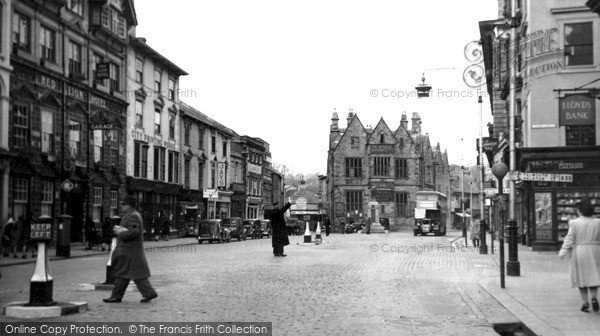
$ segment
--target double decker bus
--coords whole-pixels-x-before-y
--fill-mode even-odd
[[[447,197],[442,193],[435,191],[416,191],[416,197],[415,220],[413,230],[416,237],[418,234],[425,235],[432,233],[437,236],[446,236],[446,223],[448,215],[448,210]]]

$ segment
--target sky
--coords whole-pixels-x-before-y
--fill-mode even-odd
[[[487,133],[486,123],[492,120],[488,93],[466,85],[463,77],[464,70],[474,63],[465,57],[465,46],[479,39],[479,21],[497,19],[497,0],[442,0],[420,1],[376,0],[364,1],[310,0],[296,1],[274,0],[224,0],[216,1],[194,0],[145,0],[135,2],[138,22],[136,33],[138,37],[146,37],[148,45],[190,74],[180,78],[180,99],[240,134],[260,138],[269,143],[273,163],[284,165],[293,174],[326,174],[327,150],[332,113],[337,110],[342,128],[346,128],[346,117],[351,107],[365,126],[375,127],[382,117],[393,131],[398,128],[403,111],[411,119],[413,112],[418,112],[422,120],[422,133],[428,133],[433,146],[439,143],[442,151],[447,151],[450,164],[474,164],[477,156],[475,139],[479,137],[480,111],[477,96],[483,94],[482,112],[485,137]],[[421,82],[422,74],[432,89],[430,98],[416,98],[414,87]]]

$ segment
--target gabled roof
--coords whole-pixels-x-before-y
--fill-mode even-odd
[[[381,132],[379,131],[383,131],[387,132],[392,135],[393,143],[394,144],[398,143],[395,136],[395,132],[392,132],[383,118],[380,118],[379,122],[367,138],[367,143],[370,143],[370,141],[374,134],[379,133]]]
[[[228,135],[235,137],[239,135],[236,132],[229,128],[223,125],[196,109],[182,101],[180,101],[180,108],[184,113],[192,118],[197,120],[207,125],[219,130]]]
[[[357,114],[354,114],[350,122],[347,126],[347,127],[338,141],[338,142],[334,148],[333,147],[332,153],[336,151],[338,146],[344,139],[346,135],[348,130],[356,123],[358,123],[363,132],[367,133],[366,129],[365,128],[359,118]]]
[[[188,73],[149,46],[146,42],[146,39],[141,37],[134,38],[130,38],[130,45],[138,51],[140,51],[145,55],[153,59],[157,65],[167,68],[170,72],[176,75],[181,76],[188,75]]]

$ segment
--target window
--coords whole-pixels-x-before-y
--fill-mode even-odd
[[[403,216],[405,217],[409,215],[408,210],[408,193],[404,192],[397,192],[395,195],[396,215],[399,216]]]
[[[384,134],[380,134],[380,141],[378,141],[382,144],[385,143],[385,138]]]
[[[68,0],[67,7],[70,10],[82,16],[83,16],[83,0]]]
[[[102,209],[102,202],[103,192],[102,188],[94,187],[93,190],[93,201],[92,218],[94,222],[99,222],[101,221]]]
[[[170,139],[174,139],[175,135],[175,114],[171,113],[169,115],[169,137]]]
[[[155,147],[154,150],[154,179],[163,181],[165,180],[166,160],[166,152],[165,148]]]
[[[14,118],[13,131],[13,145],[16,147],[27,148],[29,145],[30,134],[29,121],[29,106],[24,104],[13,103],[13,114]]]
[[[169,151],[168,156],[168,182],[177,183],[178,183],[179,165],[178,161],[179,157],[179,153],[173,151]]]
[[[204,188],[203,180],[204,162],[200,161],[199,160],[198,169],[198,189],[200,189],[200,190]]]
[[[125,20],[117,11],[113,9],[108,7],[104,7],[101,14],[101,22],[102,26],[109,30],[114,34],[121,38],[126,38],[126,24]]]
[[[53,115],[52,111],[42,110],[41,113],[41,118],[42,124],[41,122],[42,134],[42,153],[54,153],[54,147],[53,124]]]
[[[161,110],[157,108],[155,110],[155,125],[154,132],[157,134],[161,134]]]
[[[404,138],[400,138],[399,140],[400,148],[403,148],[404,146]]]
[[[215,167],[217,163],[215,162],[211,162],[211,189],[215,189],[216,185],[216,167]]]
[[[595,124],[593,125],[576,125],[566,126],[566,146],[595,146],[596,144]]]
[[[222,145],[222,156],[225,157],[227,156],[227,142],[224,138]]]
[[[355,136],[352,136],[351,139],[351,146],[359,146],[359,137]]]
[[[52,217],[52,211],[54,196],[54,186],[52,181],[41,181],[41,188],[42,186],[41,195],[41,216],[48,216]]]
[[[190,146],[190,138],[191,124],[189,121],[185,121],[187,122],[184,122],[184,145],[189,146]]]
[[[174,101],[175,99],[175,80],[173,77],[169,77],[168,86],[168,97],[169,99]]]
[[[345,158],[345,176],[351,178],[358,178],[362,177],[362,159],[360,158]]]
[[[191,171],[190,170],[191,160],[188,158],[186,158],[184,162],[184,188],[190,189],[190,175]]]
[[[588,65],[593,64],[593,36],[592,21],[583,23],[565,24],[564,50],[565,56],[565,65],[569,66],[584,65]]]
[[[56,59],[56,36],[54,31],[43,26],[41,26],[40,35],[41,54],[42,54],[41,58],[45,60],[50,62],[55,63]]]
[[[211,153],[216,153],[216,134],[214,130],[211,133]]]
[[[396,170],[395,173],[395,178],[399,179],[400,178],[404,179],[408,178],[408,167],[407,160],[405,159],[395,159]]]
[[[390,158],[388,157],[373,157],[374,167],[373,174],[376,176],[389,176]]]
[[[81,74],[82,70],[81,64],[82,64],[82,46],[74,42],[70,41],[69,67],[69,70],[70,74]]]
[[[110,91],[112,92],[121,90],[120,89],[120,68],[117,64],[111,63],[109,65],[109,73],[110,79],[109,77]]]
[[[69,122],[69,150],[72,158],[79,158],[81,154],[81,125],[78,121],[70,119]]]
[[[19,13],[15,12],[13,16],[12,25],[13,23],[13,38],[12,40],[14,48],[28,52],[32,51],[31,50],[31,44],[30,40],[31,36],[31,22],[30,18],[23,15]]]
[[[143,102],[139,100],[136,100],[135,103],[135,114],[136,112],[135,126],[143,128]]]
[[[138,177],[147,178],[148,164],[148,148],[149,148],[146,144],[139,142],[135,142],[134,147],[134,177]]]
[[[106,133],[107,148],[105,151],[105,155],[109,155],[110,164],[113,166],[117,165],[119,161],[119,132],[116,130],[107,130]]]
[[[200,124],[198,125],[199,129],[199,133],[198,131],[199,137],[199,145],[198,143],[199,149],[204,150],[203,145],[204,133],[204,129]]]
[[[110,193],[110,217],[117,216],[118,214],[118,205],[119,195],[118,191],[114,190],[111,190]]]
[[[13,215],[15,219],[22,215],[25,216],[27,208],[28,200],[28,193],[29,183],[28,179],[22,178],[12,178],[13,184]]]
[[[157,97],[161,92],[161,70],[155,68],[154,71],[154,93]]]
[[[94,163],[101,163],[102,159],[103,145],[103,131],[101,130],[94,130],[93,133],[93,143]]]
[[[345,194],[346,194],[346,213],[348,213],[355,214],[357,210],[358,212],[359,213],[363,213],[363,191],[355,191],[347,190]]]
[[[96,83],[100,83],[98,84],[104,85],[104,79],[98,79],[97,76],[97,68],[99,63],[103,63],[104,61],[103,57],[101,55],[97,54],[93,54],[93,64],[94,64],[92,73],[92,77]]]
[[[136,57],[136,76],[135,78],[138,83],[143,83],[143,73],[144,59],[140,57]]]

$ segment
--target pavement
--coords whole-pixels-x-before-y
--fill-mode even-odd
[[[508,325],[520,321],[525,332],[530,335],[597,335],[600,328],[600,313],[596,312],[584,313],[579,310],[582,304],[577,288],[570,288],[569,261],[559,259],[556,252],[534,252],[527,246],[519,245],[520,276],[506,276],[504,289],[500,287],[500,277],[492,272],[478,279],[478,286],[485,291],[485,297],[480,295],[482,302],[488,296],[493,298],[518,320],[512,320],[504,315],[496,319],[500,325],[503,318]],[[167,241],[145,241],[145,248],[157,250],[163,247],[198,244],[194,238],[180,238]],[[96,258],[108,257],[108,252],[97,249],[87,250],[80,244],[73,244],[71,250],[71,258],[97,257]],[[10,266],[36,262],[31,257],[25,258],[0,257],[0,273],[10,272]],[[498,241],[494,242],[494,254],[492,254],[491,243],[488,235],[488,257],[493,268],[498,266]],[[465,248],[464,241],[461,237],[451,245],[458,250],[472,248],[470,240]],[[477,289],[461,295],[473,298],[472,302],[478,303]],[[51,260],[64,260],[64,257],[56,257],[56,251],[50,247],[49,254]],[[467,254],[457,253],[455,257],[458,263]],[[484,303],[478,311],[483,315],[487,314]],[[479,258],[477,251],[467,253],[474,258]],[[398,271],[412,271],[398,266]],[[508,249],[506,245],[505,250],[507,260]],[[432,259],[423,262],[435,263]],[[485,260],[476,259],[479,263]],[[477,263],[472,266],[478,267]]]
[[[571,288],[568,259],[561,260],[558,256],[558,252],[533,252],[530,247],[519,244],[518,257],[520,265],[520,276],[505,276],[505,289],[500,287],[500,276],[488,277],[480,280],[479,285],[484,289],[516,317],[521,321],[530,334],[547,336],[556,335],[575,335],[579,336],[598,335],[600,331],[600,313],[593,312],[591,308],[589,313],[580,312],[583,303],[577,288]],[[453,245],[464,248],[464,239],[460,238]],[[491,253],[491,238],[488,234],[487,242],[489,253]],[[508,261],[508,245],[505,245],[505,262]],[[498,257],[498,241],[495,241],[494,252]],[[472,247],[470,239],[467,246]]]

